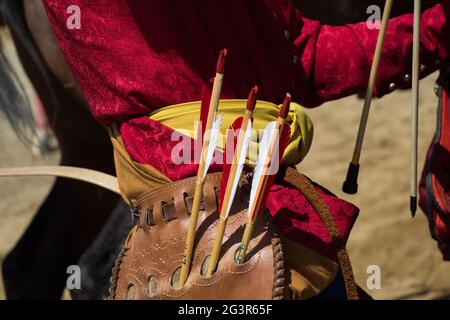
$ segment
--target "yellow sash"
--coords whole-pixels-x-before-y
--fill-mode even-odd
[[[290,165],[295,165],[301,162],[308,152],[312,143],[313,133],[313,125],[311,120],[306,113],[304,108],[295,103],[291,103],[290,111],[287,120],[291,128],[291,138],[283,156],[283,163]],[[150,113],[149,117],[176,131],[186,135],[194,139],[197,137],[197,121],[199,120],[201,101],[197,101],[169,106],[162,108]],[[253,151],[255,146],[261,138],[262,131],[269,122],[277,120],[280,106],[264,101],[258,101],[254,113],[254,132],[252,136],[249,149]],[[217,114],[224,113],[224,117],[221,127],[221,137],[219,137],[217,149],[223,152],[225,143],[225,133],[235,119],[243,114],[246,107],[247,101],[242,99],[236,99],[232,100],[220,100]],[[256,161],[255,153],[249,153],[248,163],[253,166]]]

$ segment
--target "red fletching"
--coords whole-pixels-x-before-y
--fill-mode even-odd
[[[225,148],[224,153],[224,160],[223,171],[221,179],[220,195],[218,208],[218,212],[220,212],[224,198],[226,188],[228,181],[237,144],[238,136],[238,131],[242,126],[243,116],[236,119],[227,131],[227,136]],[[231,146],[233,148],[227,148]]]
[[[279,163],[281,164],[282,157],[291,137],[291,132],[290,125],[286,123],[282,125],[282,133],[280,138],[279,151]]]
[[[257,98],[258,91],[258,87],[256,86],[250,90],[250,92],[247,101],[247,110],[252,111],[255,109]]]
[[[225,65],[228,52],[227,53],[227,49],[224,49],[220,52],[219,57],[217,62],[216,73],[218,73],[223,74],[224,72]]]
[[[209,111],[211,96],[211,89],[208,85],[204,85],[202,91],[201,107],[200,114],[200,120],[199,127],[200,125],[202,129],[201,132],[201,137],[196,136],[199,139],[203,139],[205,131],[206,131],[207,122]]]
[[[262,179],[267,179],[267,183],[265,188],[262,193],[257,196],[256,202],[261,204],[256,206],[260,208],[254,212],[254,214],[251,218],[252,220],[256,218],[260,213],[264,207],[268,196],[269,191],[275,180],[277,174],[267,175]],[[278,149],[277,147],[273,152],[278,152],[278,163],[280,167],[283,155],[286,148],[289,142],[291,136],[291,132],[289,124],[285,124],[281,126],[283,127],[281,136],[279,139]]]
[[[285,119],[287,116],[289,112],[291,100],[291,95],[288,93],[287,93],[282,106],[280,110],[279,117],[283,119]]]

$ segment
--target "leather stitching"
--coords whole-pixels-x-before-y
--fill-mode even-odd
[[[327,205],[319,194],[310,180],[305,176],[301,174],[294,168],[288,167],[284,174],[283,180],[289,184],[297,188],[307,199],[319,215],[326,228],[328,233],[331,237],[333,246],[336,250],[337,256],[341,271],[343,275],[348,299],[351,300],[358,300],[359,297],[355,280],[348,253],[345,246],[345,242],[338,229],[335,221]]]

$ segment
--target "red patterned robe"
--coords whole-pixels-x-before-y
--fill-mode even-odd
[[[51,24],[66,58],[88,101],[94,116],[106,125],[116,120],[125,146],[132,159],[140,163],[149,164],[173,180],[180,179],[195,175],[196,165],[174,165],[170,159],[171,149],[176,143],[170,139],[173,130],[145,116],[151,111],[169,105],[200,99],[202,85],[214,76],[214,67],[219,50],[226,47],[229,51],[223,97],[245,98],[250,87],[256,84],[260,89],[260,99],[280,104],[286,92],[290,92],[294,100],[307,107],[315,107],[326,101],[363,91],[366,86],[379,30],[370,30],[365,23],[334,27],[304,18],[290,0],[240,0],[226,1],[212,0],[198,1],[188,0],[168,1],[146,0],[44,0]],[[275,185],[272,189],[266,206],[281,226],[281,233],[330,257],[335,257],[327,233],[316,212],[298,191]],[[404,81],[404,75],[411,71],[413,15],[407,14],[390,20],[374,95],[380,97],[388,92],[390,84]],[[421,62],[425,67],[423,76],[436,70],[450,56],[450,0],[446,0],[424,12],[421,33]],[[357,208],[320,188],[325,201],[329,206],[341,232],[347,237],[358,213]],[[67,8],[71,5],[79,5],[81,16],[81,30],[67,28]]]

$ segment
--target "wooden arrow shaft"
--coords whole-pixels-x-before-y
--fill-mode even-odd
[[[245,137],[248,127],[248,123],[252,116],[252,111],[246,110],[239,133],[236,145],[235,152],[233,156],[233,160],[228,180],[229,183],[227,183],[221,208],[220,215],[222,217],[226,217],[228,214],[228,204],[234,200],[231,197],[233,190],[233,184],[232,182],[236,179],[236,175],[239,165],[238,163],[240,158],[243,151]]]
[[[182,259],[182,265],[178,285],[179,289],[183,287],[188,277],[193,254],[193,250],[201,200],[203,194],[204,172],[209,168],[205,168],[206,156],[209,146],[209,142],[211,138],[211,130],[218,107],[223,80],[223,74],[217,73],[215,78],[210,103],[204,139],[203,138],[202,153],[197,174],[197,180],[194,194],[193,205],[189,221],[188,229],[184,253]]]
[[[412,77],[412,89],[411,122],[411,131],[412,135],[411,148],[411,174],[410,189],[411,197],[417,197],[418,174],[417,170],[418,154],[418,130],[419,96],[419,86],[420,70],[419,66],[420,54],[420,42],[421,0],[414,0],[414,16],[413,39],[413,54]]]
[[[373,96],[373,92],[380,63],[382,51],[383,46],[388,23],[391,13],[393,2],[393,0],[386,0],[382,19],[380,29],[373,60],[369,77],[369,80],[366,93],[363,110],[361,117],[357,138],[353,155],[352,159],[352,163],[355,165],[359,164],[360,157],[365,133],[370,109]]]
[[[262,178],[259,182],[257,192],[257,199],[255,200],[255,204],[252,208],[248,208],[253,211],[249,213],[248,219],[241,242],[236,260],[237,263],[244,263],[246,255],[253,232],[254,224],[264,205],[263,201],[266,190],[268,187],[269,177],[267,174],[268,166],[274,164],[270,163],[273,158],[273,153],[277,143],[278,143],[278,151],[282,152],[280,145],[285,119],[278,118],[276,127],[277,133],[273,137],[270,147],[268,156],[265,162],[266,166],[263,173],[264,174]]]
[[[269,151],[269,156],[265,160],[265,164],[262,178],[259,182],[257,189],[257,198],[253,207],[254,208],[249,208],[252,210],[249,214],[250,221],[254,222],[260,210],[261,204],[261,200],[268,182],[268,171],[270,166],[274,164],[272,162],[274,154],[273,154],[277,144],[278,144],[278,151],[281,152],[279,147],[280,139],[282,135],[283,126],[286,119],[278,118],[277,122],[276,131],[270,144]]]
[[[248,123],[252,116],[252,111],[246,110],[240,130],[236,146],[232,165],[226,186],[226,190],[224,196],[221,206],[219,223],[216,237],[213,246],[210,260],[209,262],[206,276],[210,278],[216,269],[219,257],[223,239],[225,232],[228,219],[229,209],[228,211],[229,205],[234,200],[231,196],[233,193],[233,181],[237,178],[236,175],[239,165],[239,159],[242,152],[247,150],[243,150],[245,137],[248,127]]]

